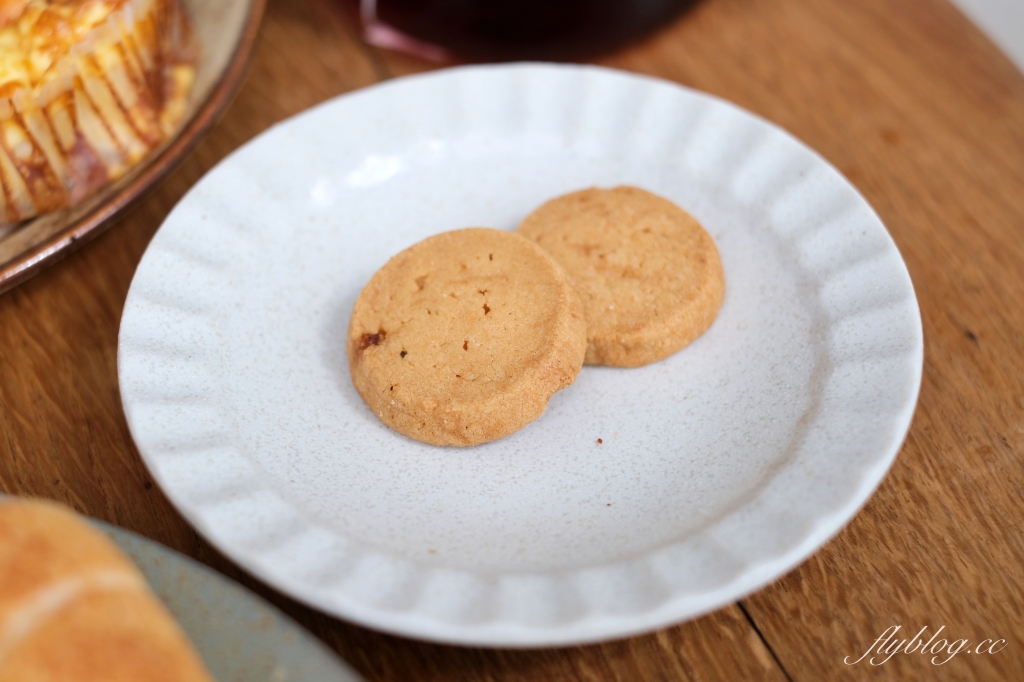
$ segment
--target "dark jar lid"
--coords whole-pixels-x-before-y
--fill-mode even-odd
[[[637,40],[670,21],[692,5],[697,0],[363,0],[363,14],[371,41],[391,47],[402,48],[402,39],[406,38],[411,51],[431,56],[447,54],[461,59],[491,61],[520,60],[569,60],[594,56]],[[384,41],[372,39],[376,36],[385,36]]]

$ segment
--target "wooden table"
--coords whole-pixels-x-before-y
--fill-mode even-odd
[[[436,66],[363,45],[353,8],[337,0],[271,0],[247,81],[223,119],[183,166],[115,227],[74,255],[0,298],[0,491],[59,499],[86,514],[132,529],[205,562],[270,598],[342,654],[368,680],[798,680],[1024,679],[1024,76],[945,0],[707,0],[656,36],[598,61],[609,66],[663,77],[725,97],[791,131],[841,170],[878,210],[906,260],[921,305],[926,343],[924,380],[913,427],[893,468],[863,512],[816,555],[775,584],[711,615],[648,635],[594,646],[534,651],[504,651],[438,646],[376,633],[311,611],[246,576],[197,536],[152,483],[131,440],[121,408],[116,377],[116,334],[129,283],[148,241],[176,200],[222,157],[273,123],[333,96],[392,77]],[[881,666],[843,664],[846,656],[858,657],[892,624],[913,632],[945,626],[943,637],[1007,640],[999,653],[962,653],[938,667],[922,655],[897,655]]]

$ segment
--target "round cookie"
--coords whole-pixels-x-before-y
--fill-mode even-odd
[[[586,346],[586,328],[581,301],[561,267],[536,244],[514,233],[489,228],[470,228],[435,235],[397,254],[371,278],[356,302],[349,325],[347,347],[352,381],[369,407],[385,424],[412,438],[435,445],[472,445],[494,440],[518,430],[542,414],[552,394],[572,383],[582,367]]]
[[[623,186],[612,189],[587,189],[552,199],[528,215],[517,231],[545,249],[566,269],[582,299],[588,327],[587,364],[634,367],[658,361],[682,349],[710,327],[724,298],[725,282],[719,255],[712,238],[693,217],[668,200],[638,188]]]

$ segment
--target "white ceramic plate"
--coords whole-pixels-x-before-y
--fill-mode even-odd
[[[880,220],[840,173],[788,134],[728,103],[665,82],[592,67],[519,65],[459,68],[387,83],[326,103],[261,135],[213,169],[174,210],[149,246],[128,295],[119,342],[120,385],[130,428],[145,461],[164,491],[203,535],[252,573],[294,597],[337,616],[396,633],[445,642],[510,646],[580,643],[647,631],[715,609],[781,576],[819,548],[861,508],[891,465],[910,423],[920,383],[923,346],[919,312],[906,268]],[[633,184],[666,196],[699,218],[719,244],[727,281],[725,304],[709,333],[666,361],[634,370],[586,367],[573,386],[555,395],[543,417],[506,439],[465,450],[416,443],[385,428],[365,406],[350,383],[343,340],[352,305],[365,282],[392,254],[433,233],[477,224],[511,229],[539,203],[572,189]]]

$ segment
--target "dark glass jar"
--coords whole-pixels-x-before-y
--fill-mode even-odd
[[[447,53],[463,59],[491,61],[519,59],[566,60],[590,57],[636,40],[672,19],[697,0],[363,0],[362,8],[371,41],[399,48],[404,37],[412,49],[428,55],[433,49],[435,56]]]

